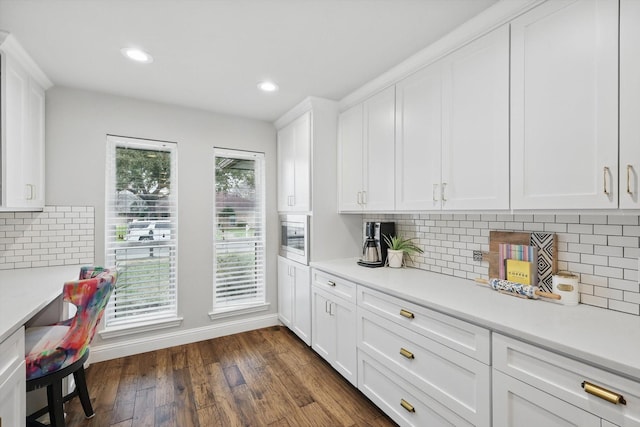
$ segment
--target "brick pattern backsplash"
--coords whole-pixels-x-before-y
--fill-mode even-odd
[[[383,215],[366,215],[364,221],[395,221],[397,233],[407,237],[414,237],[425,254],[412,256],[414,268],[470,279],[481,277],[486,278],[488,274],[488,261],[473,261],[473,250],[489,251],[489,230],[539,232],[555,232],[558,240],[558,269],[570,271],[580,276],[580,301],[585,304],[633,314],[640,315],[640,290],[638,270],[640,251],[640,215],[501,214],[387,214]]]
[[[0,270],[80,264],[92,264],[94,260],[94,207],[48,206],[41,212],[0,212]]]

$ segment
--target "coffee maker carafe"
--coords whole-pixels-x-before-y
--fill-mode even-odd
[[[383,236],[390,238],[395,235],[395,223],[391,222],[365,222],[364,227],[364,240],[363,244],[362,257],[358,262],[359,265],[370,267],[381,267],[386,264],[387,252],[388,246]]]

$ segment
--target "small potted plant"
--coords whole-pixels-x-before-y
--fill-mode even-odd
[[[398,268],[404,266],[404,258],[405,254],[411,260],[411,255],[418,253],[423,253],[423,251],[420,247],[416,245],[413,238],[405,238],[401,236],[391,236],[383,235],[383,237],[388,246],[387,255],[387,262],[389,267]]]

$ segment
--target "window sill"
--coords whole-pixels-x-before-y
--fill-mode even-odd
[[[109,339],[129,335],[147,332],[162,329],[177,327],[182,324],[183,318],[181,317],[173,317],[169,318],[158,319],[145,322],[141,322],[129,325],[123,325],[114,327],[106,328],[98,332],[102,339]]]
[[[223,308],[215,309],[209,313],[209,318],[213,320],[230,317],[238,316],[246,314],[266,311],[270,308],[270,303],[261,303],[259,304],[252,305],[233,307],[227,307]]]

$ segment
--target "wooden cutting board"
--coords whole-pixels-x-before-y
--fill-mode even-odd
[[[490,231],[489,256],[489,278],[495,278],[499,277],[499,244],[504,243],[518,245],[531,245],[531,233],[527,232]]]
[[[557,272],[557,238],[554,233],[536,232],[531,233],[525,232],[490,231],[490,238],[488,259],[489,263],[489,278],[499,278],[499,244],[504,243],[518,245],[534,246],[538,248],[537,273],[538,277],[538,285],[543,291],[552,292],[552,275]]]

